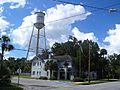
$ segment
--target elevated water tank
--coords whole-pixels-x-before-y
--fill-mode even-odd
[[[45,13],[41,12],[35,12],[36,16],[36,23],[34,24],[37,29],[40,29],[44,27],[45,26],[44,21],[44,19]]]

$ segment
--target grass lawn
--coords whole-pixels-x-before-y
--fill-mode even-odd
[[[104,83],[108,82],[117,81],[117,80],[110,79],[110,80],[105,79],[103,80],[99,80],[91,81],[90,84],[95,84]],[[84,81],[86,82],[73,82],[73,84],[78,85],[89,85],[88,81]]]
[[[73,82],[70,80],[52,80],[50,81],[54,81],[65,82]]]
[[[16,85],[12,85],[8,86],[0,87],[0,90],[23,90],[23,88],[15,86]]]
[[[84,82],[72,82],[76,85],[89,85],[88,81]],[[90,84],[96,84],[108,82],[109,81],[91,81]]]
[[[27,76],[27,75],[21,75],[19,76],[20,78],[37,79],[39,78],[31,77],[31,76]],[[15,77],[19,77],[16,75]],[[14,77],[14,76],[13,77]]]

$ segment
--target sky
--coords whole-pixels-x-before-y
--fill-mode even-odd
[[[46,32],[47,49],[48,48],[49,48],[56,42],[66,42],[68,39],[69,35],[71,35],[75,36],[78,40],[83,40],[81,41],[88,39],[98,43],[100,48],[104,48],[107,49],[109,55],[115,53],[120,54],[120,37],[119,39],[120,33],[120,1],[118,0],[61,0],[61,1],[74,3],[77,5],[71,4],[63,3],[53,0],[0,0],[0,36],[4,35],[8,35],[9,36],[11,40],[11,44],[13,44],[16,49],[22,49],[27,50],[30,39],[31,33],[33,29],[33,25],[36,21],[36,17],[34,13],[40,11],[45,13],[44,21],[45,25],[45,27],[41,29],[41,36],[43,33],[44,28]],[[5,57],[18,57],[16,58],[26,57],[27,51],[17,50],[13,50],[13,51],[5,53]],[[30,47],[31,49],[35,50],[36,46],[36,38],[37,30],[38,29],[34,28],[34,37],[32,37],[32,41]],[[42,38],[40,40],[40,47],[44,47],[44,42]],[[116,9],[119,11],[117,12],[109,12],[109,9]],[[36,53],[30,53],[28,58],[32,58],[35,54]],[[78,4],[82,4],[82,6],[80,5]]]

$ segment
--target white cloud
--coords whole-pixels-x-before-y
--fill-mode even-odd
[[[24,7],[26,3],[26,0],[0,0],[0,4],[2,5],[6,3],[11,3],[10,8],[12,9],[22,7]]]
[[[88,16],[92,13],[89,12],[85,12],[87,11],[85,10],[84,7],[78,5],[76,6],[68,4],[65,5],[61,4],[60,5],[56,5],[56,7],[51,8],[46,11],[45,22],[49,22],[51,23],[46,23],[46,27],[47,37],[49,38],[48,40],[50,44],[51,47],[53,43],[56,42],[65,42],[68,36],[72,34],[72,31],[71,33],[72,27],[71,29],[72,25],[70,24],[72,24],[76,21],[78,21],[85,20],[87,17]],[[68,18],[63,20],[60,20],[58,19],[67,18],[65,17],[70,17],[72,18]],[[76,17],[72,17],[71,16],[75,16],[76,14]],[[54,20],[59,20],[58,22]],[[56,22],[51,22],[52,20],[53,21],[54,21]]]
[[[13,39],[14,42],[12,43],[16,43],[23,47],[27,46],[26,45],[29,41],[30,36],[32,31],[33,24],[35,21],[35,16],[33,15],[29,15],[31,16],[26,16],[23,20],[23,22],[20,27],[12,31],[11,37],[12,35]]]
[[[103,46],[107,49],[109,54],[118,53],[116,54],[120,53],[120,24],[116,24],[115,29],[111,29],[108,31],[108,35],[104,40],[104,42],[106,42],[110,45],[107,45]]]
[[[90,40],[97,42],[98,40],[99,39],[95,37],[94,33],[88,33],[80,32],[80,30],[79,29],[75,27],[75,29],[74,27],[72,31],[74,35],[78,40],[82,40],[83,41],[87,39]]]
[[[0,7],[0,15],[1,17],[3,10],[4,12],[4,8],[2,7]]]
[[[2,32],[1,35],[1,36],[6,35],[8,34],[6,32]]]
[[[84,20],[92,13],[86,11],[84,8],[84,7],[78,5],[74,6],[75,5],[65,4],[67,5],[59,4],[61,5],[56,5],[56,7],[53,7],[46,10],[48,11],[45,11],[45,28],[46,32],[47,40],[50,46],[55,42],[64,42],[66,41],[68,36],[72,34],[73,34],[72,31],[72,25],[75,21],[79,21]],[[32,32],[32,27],[28,27],[26,26],[32,26],[35,21],[36,21],[35,19],[35,15],[31,14],[33,15],[27,16],[24,18],[22,23],[21,26],[14,30],[13,30],[11,34],[14,39],[14,43],[21,45],[23,47],[24,47],[29,44],[28,43],[30,38],[31,30]],[[61,20],[60,21],[59,19],[68,17],[73,16],[75,15],[79,15],[78,16],[65,19]],[[32,43],[32,45],[35,49],[35,42],[36,44],[35,37]],[[94,34],[90,33],[90,35],[88,33],[88,36],[91,36],[90,38],[92,38],[93,35],[94,37]],[[36,8],[33,12],[37,10]],[[55,21],[55,20],[59,20],[59,21]],[[35,29],[35,33],[36,35],[36,31]],[[50,22],[53,21],[55,22]],[[27,28],[23,28],[26,27],[27,27]],[[75,35],[75,32],[74,33]]]
[[[6,17],[0,17],[0,33],[1,33],[7,29],[9,26],[11,24],[4,19]]]

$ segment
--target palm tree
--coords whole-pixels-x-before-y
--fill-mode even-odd
[[[100,55],[102,55],[104,59],[104,54],[105,55],[107,55],[107,50],[105,49],[101,49],[100,51]]]
[[[5,86],[10,84],[11,80],[10,79],[10,71],[9,70],[3,63],[4,52],[6,51],[10,51],[14,49],[14,46],[10,44],[10,38],[7,36],[3,35],[0,39],[1,45],[2,54],[1,52],[1,58],[0,63],[1,61],[0,66],[0,86],[6,85]]]
[[[14,46],[10,44],[10,38],[8,36],[4,35],[0,38],[1,46],[1,51],[2,49],[1,57],[1,61],[3,61],[4,53],[6,51],[10,51],[14,49]]]
[[[78,41],[76,37],[72,36],[69,36],[69,40],[70,39],[73,41],[74,45],[75,46],[79,48],[77,49],[76,53],[77,51],[76,55],[77,53],[76,58],[77,59],[76,63],[78,63],[78,68],[77,66],[78,72],[78,76],[81,77],[81,56],[83,52],[82,46],[81,45],[81,41]]]
[[[50,77],[53,77],[53,71],[57,71],[57,63],[52,60],[48,60],[45,64],[45,68],[46,72],[48,69],[50,72]]]

